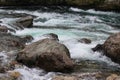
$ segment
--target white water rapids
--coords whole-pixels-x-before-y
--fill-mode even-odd
[[[61,43],[65,44],[68,48],[73,59],[78,59],[93,60],[102,61],[108,64],[109,65],[118,66],[119,68],[119,65],[113,62],[107,57],[105,56],[101,53],[92,51],[91,48],[95,47],[96,45],[100,43],[100,44],[104,43],[104,42],[110,34],[118,32],[120,32],[120,29],[113,27],[104,23],[105,21],[110,22],[109,18],[111,19],[111,23],[116,21],[116,22],[120,20],[115,18],[117,17],[120,18],[120,14],[119,13],[109,12],[96,11],[91,9],[92,10],[85,10],[74,8],[70,8],[69,11],[75,12],[75,14],[73,13],[66,12],[62,13],[56,12],[50,12],[37,10],[33,11],[25,10],[8,10],[0,9],[0,13],[4,13],[4,12],[9,14],[16,13],[22,13],[29,14],[35,16],[34,22],[34,26],[38,26],[41,28],[32,28],[28,29],[26,28],[23,30],[17,30],[15,34],[16,35],[32,35],[34,38],[34,42],[36,41],[44,38],[42,35],[49,33],[53,33],[57,34]],[[21,75],[22,80],[51,80],[51,77],[55,75],[55,73],[53,72],[46,73],[42,70],[35,68],[28,68],[24,66],[25,67],[19,68],[17,68],[14,70],[20,72],[22,76]],[[2,25],[6,25],[10,27],[11,26],[7,24],[11,22],[12,21],[17,18],[11,18],[3,17],[5,18],[0,18],[0,21],[3,21]],[[76,41],[82,38],[87,38],[92,40],[92,43],[90,44],[86,44]],[[5,60],[7,56],[1,52],[0,55],[1,56],[3,56],[3,61]]]

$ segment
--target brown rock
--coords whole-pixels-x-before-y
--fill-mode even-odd
[[[29,28],[33,26],[33,17],[31,16],[26,16],[28,17],[23,17],[17,20],[16,23],[17,26],[25,28]]]
[[[45,39],[38,41],[27,46],[18,54],[16,60],[17,58],[17,61],[27,65],[28,66],[37,66],[46,70],[47,71],[63,71],[61,72],[69,71],[73,68],[73,64],[74,65],[71,59],[70,60],[70,55],[69,51],[65,45],[61,44],[55,40],[51,39]]]
[[[91,40],[86,38],[81,38],[83,39],[78,40],[78,42],[85,43],[86,44],[90,44],[91,42]]]
[[[57,34],[51,33],[47,33],[49,34],[45,34],[44,36],[49,38],[52,39],[59,41],[58,36]]]
[[[116,33],[116,34],[111,35],[105,42],[103,46],[104,51],[105,55],[109,57],[114,61],[118,63],[120,63],[120,33]]]
[[[0,24],[0,32],[5,32],[6,34],[9,30],[10,31],[15,33],[15,30],[8,28],[5,26],[1,26]]]

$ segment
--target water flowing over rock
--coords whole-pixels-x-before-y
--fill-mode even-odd
[[[105,42],[103,45],[103,48],[105,55],[109,57],[114,61],[120,64],[120,33],[116,33],[116,34],[111,35]]]
[[[16,60],[17,58],[17,61],[27,65],[28,66],[37,66],[41,68],[46,70],[47,71],[63,71],[61,72],[71,71],[73,67],[74,64],[70,58],[70,54],[69,51],[66,46],[52,39],[50,39],[46,38],[46,39],[41,40],[31,44],[27,46],[18,54]]]

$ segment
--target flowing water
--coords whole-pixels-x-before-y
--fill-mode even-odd
[[[104,63],[104,64],[108,66],[106,67],[111,66],[107,69],[117,70],[115,69],[119,70],[119,65],[113,62],[107,57],[102,54],[103,53],[98,52],[94,52],[90,49],[96,46],[98,44],[102,44],[108,37],[110,35],[117,32],[120,32],[120,15],[119,13],[111,12],[96,11],[92,9],[88,10],[84,10],[76,8],[70,7],[72,8],[63,8],[59,7],[58,9],[53,9],[45,7],[44,8],[42,7],[43,8],[21,9],[7,9],[1,8],[0,11],[0,21],[3,21],[2,25],[5,25],[11,28],[12,28],[9,24],[18,18],[18,17],[27,15],[28,14],[34,16],[34,26],[38,28],[26,28],[23,30],[17,30],[16,33],[13,34],[18,35],[32,35],[34,38],[33,42],[44,38],[44,36],[42,35],[49,33],[54,33],[58,35],[59,37],[60,42],[66,45],[68,48],[70,52],[72,59],[78,60],[78,62],[83,60],[88,61],[92,61]],[[22,80],[51,80],[51,76],[55,75],[57,73],[52,72],[46,73],[42,70],[41,69],[33,68],[31,69],[24,66],[25,67],[19,68],[17,68],[14,70],[20,72],[23,76],[22,75]],[[92,43],[90,44],[86,44],[78,42],[79,38],[80,40],[82,38],[87,38],[92,40]],[[1,51],[1,55],[3,55],[2,53]],[[112,65],[112,69],[111,67]]]

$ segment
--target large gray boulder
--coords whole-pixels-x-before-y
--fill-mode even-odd
[[[27,46],[18,54],[16,60],[17,58],[17,61],[22,63],[26,65],[31,67],[36,66],[40,67],[41,68],[46,70],[47,71],[60,71],[64,72],[72,70],[74,64],[73,63],[71,59],[70,60],[70,55],[69,51],[66,46],[53,39],[49,39],[48,38],[41,40],[31,44]]]
[[[119,63],[120,65],[120,32],[115,34],[114,34],[109,37],[105,42],[103,45],[103,49],[106,56],[110,57],[113,61]]]

